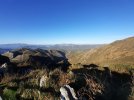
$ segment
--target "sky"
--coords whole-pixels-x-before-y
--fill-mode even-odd
[[[112,41],[123,39],[129,37],[134,36],[134,0],[0,0],[0,44],[16,43],[39,44],[65,44],[63,43],[69,44],[100,44],[114,42]]]

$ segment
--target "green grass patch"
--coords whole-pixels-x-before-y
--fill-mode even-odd
[[[3,95],[4,99],[5,100],[16,100],[16,91],[14,90],[9,89],[5,88],[4,91]]]

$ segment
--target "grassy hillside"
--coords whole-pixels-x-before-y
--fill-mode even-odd
[[[75,52],[71,52],[67,54],[68,57],[70,62],[74,64],[75,63],[89,64],[92,63],[105,65],[106,64],[122,64],[133,65],[134,63],[134,37],[130,37],[132,38],[128,38],[123,40],[119,40],[112,43],[108,45],[104,46],[100,48],[87,50],[88,51]]]

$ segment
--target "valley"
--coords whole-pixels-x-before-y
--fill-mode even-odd
[[[76,96],[80,100],[133,100],[134,98],[134,40],[134,36],[126,39],[116,41],[110,44],[104,45],[99,45],[91,47],[84,46],[76,47],[78,46],[64,48],[65,46],[61,49],[54,49],[30,48],[16,48],[5,52],[0,55],[0,96],[6,100],[21,100],[59,100],[62,94],[60,90],[66,86],[64,85],[69,85],[73,90],[75,92]]]

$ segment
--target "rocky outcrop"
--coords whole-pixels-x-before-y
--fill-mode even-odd
[[[73,88],[72,88],[68,85],[66,85],[60,88],[61,96],[61,100],[78,100],[78,97],[77,99],[76,94]]]

